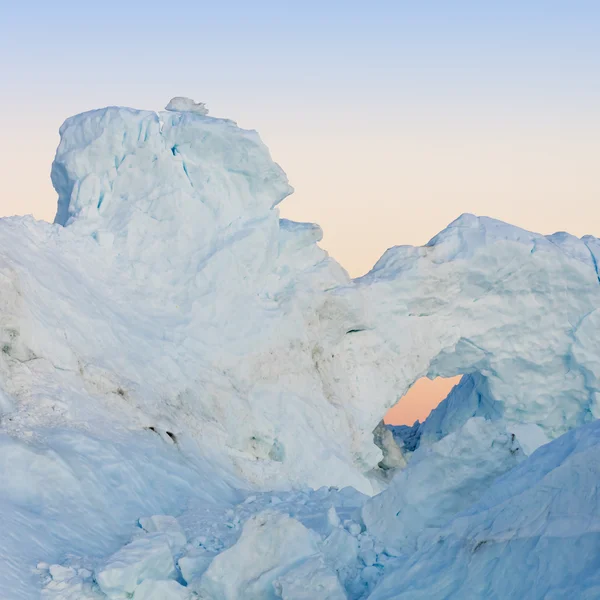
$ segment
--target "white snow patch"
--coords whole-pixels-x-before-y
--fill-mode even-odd
[[[165,108],[165,110],[175,112],[179,111],[182,112],[191,112],[202,115],[207,115],[209,111],[206,107],[205,103],[201,102],[196,102],[190,98],[182,97],[173,97]]]

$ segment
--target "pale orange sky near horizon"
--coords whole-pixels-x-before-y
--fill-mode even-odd
[[[436,407],[449,393],[454,386],[458,384],[462,376],[458,376],[449,378],[443,378],[439,377],[433,380],[422,378],[416,381],[410,389],[386,414],[384,420],[385,424],[400,425],[404,424],[413,425],[418,419],[421,423],[426,419],[432,409]]]
[[[600,180],[597,175],[600,152],[600,128],[564,130],[525,127],[520,131],[500,127],[497,122],[480,123],[480,128],[430,127],[397,123],[361,124],[359,114],[349,118],[347,128],[340,118],[312,125],[292,109],[285,117],[269,118],[260,111],[240,119],[240,126],[258,129],[276,161],[283,167],[296,191],[279,206],[283,217],[320,224],[324,231],[323,245],[354,277],[366,273],[387,248],[401,244],[422,245],[463,212],[494,217],[537,232],[548,233],[563,230],[578,236],[600,234]],[[19,123],[12,121],[4,126],[12,145],[0,147],[0,216],[31,213],[37,218],[52,221],[57,199],[48,176],[62,118],[52,119],[34,115],[30,130],[18,130]],[[237,117],[232,109],[223,115]]]

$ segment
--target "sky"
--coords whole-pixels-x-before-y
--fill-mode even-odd
[[[384,418],[384,422],[390,424],[399,425],[403,424],[412,425],[418,420],[423,423],[432,409],[439,404],[439,402],[447,396],[453,387],[459,383],[461,376],[446,378],[439,377],[433,380],[422,378],[416,381],[406,394],[388,411]]]
[[[185,95],[206,102],[213,115],[232,118],[244,127],[258,130],[297,191],[281,206],[284,217],[320,223],[325,232],[323,244],[354,276],[366,273],[386,248],[399,244],[423,244],[464,211],[495,217],[545,234],[564,229],[577,235],[600,234],[600,180],[598,173],[600,143],[600,3],[579,1],[431,1],[331,2],[237,1],[168,3],[106,0],[96,3],[57,0],[52,2],[15,2],[2,9],[0,32],[0,63],[0,108],[4,118],[0,160],[0,215],[32,213],[38,218],[53,219],[56,199],[48,177],[61,123],[69,115],[110,104],[161,110],[172,96]]]
[[[565,230],[577,235],[600,233],[600,1],[429,1],[275,1],[163,2],[128,0],[30,2],[25,0],[2,7],[0,22],[0,109],[3,119],[0,153],[0,215],[27,214],[52,221],[57,201],[48,177],[62,121],[73,114],[111,104],[161,110],[172,96],[184,95],[207,103],[212,115],[235,119],[242,127],[258,130],[297,191],[280,206],[285,218],[319,223],[324,229],[323,245],[354,277],[366,273],[388,247],[399,244],[422,245],[464,211],[494,217],[543,233]]]

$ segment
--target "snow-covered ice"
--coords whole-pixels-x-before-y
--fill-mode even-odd
[[[388,250],[369,273],[355,281],[317,245],[323,233],[317,225],[280,220],[277,207],[293,190],[255,131],[240,129],[233,121],[208,117],[205,105],[178,96],[160,113],[111,106],[72,117],[64,123],[51,177],[59,198],[54,225],[24,217],[0,219],[0,598],[56,600],[118,598],[286,598],[521,598],[526,589],[536,598],[597,597],[595,469],[600,455],[596,432],[600,406],[600,241],[592,236],[540,235],[485,217],[464,214],[423,247],[399,246]],[[462,376],[462,380],[422,425],[390,429],[380,425],[385,412],[421,377]]]

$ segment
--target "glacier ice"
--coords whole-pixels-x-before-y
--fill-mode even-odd
[[[593,474],[597,460],[596,420],[600,412],[600,242],[593,236],[539,235],[484,217],[464,214],[423,247],[400,246],[388,250],[369,273],[355,281],[317,245],[323,233],[317,225],[280,219],[277,207],[293,190],[255,131],[242,130],[231,120],[210,118],[203,104],[177,97],[160,113],[113,106],[66,119],[51,172],[59,203],[54,225],[25,217],[0,220],[0,490],[3,525],[0,534],[0,597],[7,598],[104,598],[126,593],[141,598],[211,594],[217,599],[244,597],[313,597],[382,598],[519,596],[518,591],[537,584],[534,597],[594,596],[593,558],[558,563],[560,537],[567,548],[589,553],[595,541]],[[462,376],[462,380],[424,423],[392,432],[378,424],[386,412],[420,377]],[[517,520],[492,536],[507,514]]]

